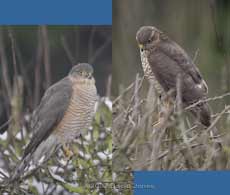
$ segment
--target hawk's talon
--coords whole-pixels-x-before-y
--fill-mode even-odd
[[[163,99],[162,94],[159,94],[159,100],[161,101]]]
[[[71,157],[75,154],[65,145],[63,145],[63,150],[65,155],[67,159],[71,159]]]
[[[157,122],[152,123],[153,128],[154,127],[158,125],[159,123],[159,121],[155,121]]]

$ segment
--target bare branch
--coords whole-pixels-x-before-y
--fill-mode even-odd
[[[41,30],[42,38],[44,53],[44,61],[45,69],[46,83],[45,85],[47,89],[50,86],[51,82],[51,71],[50,56],[50,52],[49,43],[47,27],[45,26],[41,26]]]
[[[228,96],[230,96],[230,92],[223,94],[222,95],[213,97],[200,100],[185,108],[185,110],[190,110],[190,109],[195,107],[200,104],[203,103],[211,101],[219,100],[224,98]]]
[[[61,37],[61,42],[65,52],[66,53],[69,60],[72,65],[74,65],[76,61],[71,51],[70,50],[70,49],[64,36]]]

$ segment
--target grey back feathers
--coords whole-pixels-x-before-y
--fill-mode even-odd
[[[35,165],[38,164],[39,159],[44,155],[48,159],[55,147],[57,147],[57,140],[54,136],[50,136],[55,127],[61,120],[68,106],[71,96],[72,92],[71,81],[66,77],[49,88],[48,88],[43,97],[39,105],[33,113],[31,121],[31,130],[33,130],[33,134],[32,138],[29,143],[25,148],[21,163],[17,166],[15,171],[11,179],[13,181],[20,177],[24,170],[31,160]],[[45,144],[40,144],[43,142]]]
[[[54,128],[61,120],[69,104],[72,93],[72,85],[70,80],[66,77],[49,88],[48,89],[44,95],[42,99],[40,104],[34,112],[33,115],[32,120],[32,124],[31,129],[33,129],[34,133],[34,134],[28,146],[26,147],[24,155],[25,157],[29,152],[33,152],[39,144],[49,136],[52,132]]]

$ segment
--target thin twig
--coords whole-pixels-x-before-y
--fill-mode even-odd
[[[230,96],[230,92],[223,94],[222,95],[213,97],[200,100],[196,102],[185,108],[185,110],[190,110],[190,109],[195,107],[200,104],[203,103],[211,101],[219,100],[225,98],[225,97]]]
[[[1,129],[2,129],[12,122],[12,118],[13,120],[12,115],[5,123],[0,126],[0,131],[1,133]]]
[[[42,39],[41,28],[39,28],[37,32],[37,49],[36,53],[35,70],[35,79],[34,84],[35,82],[34,87],[34,102],[33,107],[37,106],[39,102],[40,96],[40,90],[41,74],[41,68],[43,52]]]
[[[50,52],[49,43],[47,27],[45,26],[41,26],[42,40],[43,42],[44,56],[45,73],[46,79],[46,88],[48,88],[50,86],[51,82],[51,71],[50,56]]]
[[[93,64],[98,57],[103,54],[104,50],[111,44],[112,40],[111,36],[109,36],[102,46],[99,47],[96,51],[92,57],[90,57],[89,62],[91,64]]]
[[[0,27],[0,55],[2,71],[2,75],[1,78],[3,79],[3,83],[6,91],[7,98],[10,99],[11,97],[11,86],[9,76],[8,70],[8,66],[5,50],[4,45],[5,47],[4,41],[2,27]]]
[[[66,40],[64,36],[61,37],[61,42],[65,52],[71,64],[74,65],[76,61],[72,53],[71,52]]]
[[[9,28],[8,27],[8,31],[11,42],[11,47],[13,59],[14,74],[17,90],[18,91],[19,91],[18,76],[18,70],[16,62],[15,46],[15,41],[12,30]]]
[[[215,119],[212,123],[207,129],[206,131],[209,132],[210,131],[215,127],[217,123],[225,112],[230,109],[230,105],[226,106],[223,110]]]
[[[199,47],[195,52],[195,54],[193,58],[193,62],[195,62],[198,56],[200,49],[199,51]]]

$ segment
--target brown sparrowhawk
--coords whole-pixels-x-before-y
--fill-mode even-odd
[[[142,26],[138,31],[136,35],[136,39],[138,44],[140,48],[140,52],[142,64],[145,76],[147,77],[150,82],[152,82],[156,89],[159,94],[164,94],[170,91],[175,91],[171,95],[174,101],[177,95],[176,93],[177,91],[178,78],[180,75],[180,83],[181,100],[184,108],[206,97],[208,91],[208,87],[196,65],[195,65],[193,61],[184,50],[177,43],[172,40],[162,32],[155,27],[151,26]],[[191,113],[204,125],[207,127],[210,126],[211,120],[211,114],[208,103],[203,102],[191,109]]]
[[[40,103],[33,113],[31,121],[31,129],[33,133],[32,139],[25,149],[23,157],[12,178],[12,180],[19,178],[31,161],[36,167],[43,158],[43,161],[48,159],[58,146],[64,146],[82,133],[90,126],[94,112],[94,109],[97,98],[97,92],[93,75],[93,70],[92,66],[86,63],[80,63],[72,68],[67,77],[64,78],[47,89]]]

